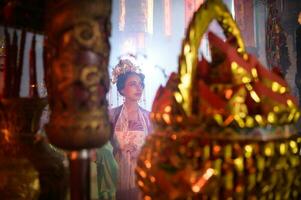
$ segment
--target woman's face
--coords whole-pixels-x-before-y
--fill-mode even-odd
[[[122,91],[123,96],[127,99],[125,100],[135,101],[139,101],[142,95],[143,89],[143,84],[139,76],[134,74],[130,75],[129,76],[125,81],[125,85]]]

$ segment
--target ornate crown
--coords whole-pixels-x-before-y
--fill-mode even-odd
[[[141,69],[130,60],[128,59],[121,59],[117,65],[113,68],[112,73],[112,80],[111,80],[114,85],[116,83],[118,78],[120,75],[130,71],[132,72],[141,73]]]

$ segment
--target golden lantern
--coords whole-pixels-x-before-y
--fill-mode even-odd
[[[191,22],[182,46],[182,52],[180,56],[178,74],[172,74],[165,87],[159,88],[153,106],[151,116],[155,126],[155,130],[146,141],[138,160],[138,164],[136,169],[137,183],[144,195],[144,200],[157,199],[275,199],[299,199],[301,179],[299,172],[300,168],[300,150],[301,140],[294,129],[290,124],[297,121],[300,115],[295,98],[290,95],[288,85],[282,78],[264,68],[255,58],[247,53],[238,28],[230,13],[221,0],[207,0],[195,14]],[[215,19],[223,29],[227,39],[223,41],[212,33],[208,34],[212,58],[211,62],[198,58],[198,50],[201,39],[205,33],[210,22]]]

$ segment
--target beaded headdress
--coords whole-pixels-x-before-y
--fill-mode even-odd
[[[119,76],[128,72],[133,72],[138,74],[142,73],[142,71],[138,63],[139,63],[136,56],[131,54],[127,54],[120,57],[119,58],[119,62],[112,70],[111,83],[113,84],[117,83]],[[113,99],[112,90],[110,90],[109,100],[110,104],[110,106],[113,106]],[[143,97],[144,107],[146,107],[145,88],[143,90]],[[118,89],[116,94],[117,100],[117,105],[119,105],[119,101],[120,95],[118,91]]]
[[[138,65],[135,65],[134,62],[128,59],[120,59],[119,63],[113,68],[112,73],[112,82],[114,85],[117,81],[118,77],[122,74],[126,73],[127,72],[132,72],[141,73],[141,70]]]

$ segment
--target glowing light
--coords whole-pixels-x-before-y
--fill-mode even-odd
[[[169,0],[164,0],[164,28],[165,26],[164,31],[166,36],[170,36],[171,34],[171,1]]]
[[[235,71],[238,69],[238,66],[236,62],[232,62],[231,64],[231,68],[234,72]]]
[[[281,155],[284,155],[286,152],[287,147],[285,143],[281,143],[279,149]]]
[[[254,119],[251,117],[249,115],[246,119],[246,126],[249,127],[253,127],[254,125]]]
[[[151,175],[150,180],[153,184],[156,180],[157,179],[153,176],[152,177]]]
[[[141,187],[145,186],[143,185],[145,184],[141,181],[138,181],[138,185]]]
[[[279,106],[274,106],[273,109],[274,112],[279,112],[280,110]]]
[[[214,118],[216,122],[220,125],[223,125],[223,119],[221,115],[217,114],[213,116],[215,117]]]
[[[251,71],[252,76],[255,78],[259,77],[258,76],[258,74],[256,68],[252,68]]]
[[[289,146],[291,147],[291,151],[295,154],[299,153],[298,152],[298,146],[296,142],[292,140],[292,141],[289,142]]]
[[[183,85],[185,85],[186,87],[190,87],[191,76],[190,78],[189,74],[184,74],[186,75],[182,76],[182,80],[181,78]],[[192,68],[187,68],[190,69]]]
[[[146,167],[146,168],[150,169],[151,167],[151,162],[149,160],[145,160],[144,163]]]
[[[234,163],[236,167],[238,170],[239,171],[243,171],[243,165],[244,167],[243,162],[243,157],[239,157],[239,158],[234,159]]]
[[[263,125],[263,119],[261,115],[255,115],[255,119],[259,125]]]
[[[239,126],[239,127],[244,128],[245,127],[245,123],[244,122],[239,115],[235,115],[234,118],[237,123]]]
[[[239,67],[237,70],[238,75],[239,74],[243,74],[244,70],[242,67]]]
[[[280,87],[279,93],[280,92],[282,94],[286,92],[286,88],[284,87]]]
[[[155,113],[153,112],[150,113],[150,118],[153,119],[155,118]]]
[[[31,187],[35,189],[33,190],[39,190],[40,186],[40,184],[39,179],[35,179],[31,186],[33,186]]]
[[[164,111],[168,113],[171,112],[172,109],[171,106],[166,106],[164,109]]]
[[[246,112],[238,112],[238,116],[241,118],[245,118],[247,114]],[[237,106],[237,108],[240,108],[240,106]]]
[[[183,99],[182,95],[178,92],[177,91],[174,95],[175,97],[177,102],[180,103],[184,100]]]
[[[291,122],[294,118],[296,111],[296,109],[292,109],[287,119],[288,122]]]
[[[165,113],[162,115],[163,120],[168,124],[172,123],[171,122],[170,115]]]
[[[147,31],[148,33],[153,34],[153,9],[154,7],[153,0],[147,0]]]
[[[171,137],[171,139],[176,140],[177,139],[177,135],[176,134],[172,134]]]
[[[273,154],[273,150],[271,149],[274,148],[269,145],[267,145],[264,151],[265,155],[267,156],[271,156]]]
[[[184,54],[186,54],[190,52],[190,46],[187,42],[184,47]]]
[[[176,119],[176,121],[180,123],[181,122],[183,121],[183,117],[181,116],[177,116]]]
[[[249,91],[253,90],[253,88],[251,84],[247,84],[245,85],[246,87]]]
[[[274,112],[270,112],[267,117],[268,122],[271,123],[275,123],[276,121],[276,116]]]
[[[2,129],[2,131],[1,131],[3,135],[4,140],[7,142],[9,142],[10,138],[10,134],[8,130],[9,129]]]
[[[243,59],[246,60],[248,60],[248,54],[244,53],[243,55]],[[241,53],[243,52],[243,49],[242,48],[238,48],[238,52]]]
[[[147,176],[147,174],[145,172],[141,170],[139,173],[142,178],[146,178]]]
[[[245,76],[245,77],[242,78],[242,82],[246,84],[247,83],[251,82],[251,79],[250,78]]]
[[[126,11],[125,4],[125,0],[120,0],[120,7],[119,22],[119,31],[124,31],[125,27],[125,21]]]
[[[196,193],[200,192],[201,190],[211,177],[214,175],[215,171],[214,169],[210,168],[208,168],[204,174],[198,179],[196,183],[192,185],[192,191]]]
[[[233,115],[229,115],[231,116],[228,116],[226,120],[224,122],[225,127],[226,126],[230,124],[233,120]]]
[[[144,196],[144,200],[151,200],[153,199],[149,196]]]
[[[257,103],[261,102],[260,101],[260,99],[255,91],[251,91],[250,94],[253,100]]]
[[[155,119],[159,121],[161,118],[161,114],[160,113],[156,113],[155,117],[157,118]]]
[[[287,104],[289,107],[293,107],[293,103],[292,100],[288,99],[290,100],[287,100]]]
[[[245,157],[247,158],[251,157],[253,150],[253,149],[251,145],[247,145],[244,147],[245,151]]]
[[[272,85],[272,90],[273,92],[277,92],[280,88],[280,86],[278,82],[273,82]]]
[[[232,89],[228,89],[225,91],[225,95],[226,99],[230,99],[233,93],[233,90]]]
[[[236,96],[235,98],[235,102],[240,103],[244,103],[244,98],[241,96]]]
[[[213,147],[213,152],[216,154],[220,152],[221,148],[220,146],[216,145]]]

